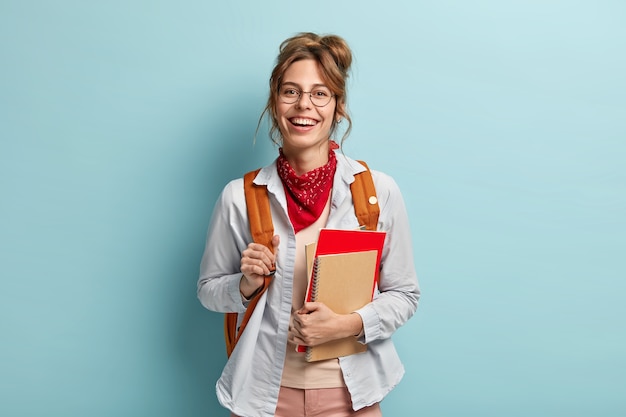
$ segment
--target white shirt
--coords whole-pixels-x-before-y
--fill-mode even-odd
[[[368,344],[368,350],[363,353],[340,358],[340,366],[355,410],[380,402],[386,394],[398,384],[405,372],[391,340],[392,334],[411,317],[416,310],[420,293],[414,266],[409,223],[404,203],[399,189],[392,178],[380,172],[372,171],[380,210],[378,229],[387,232],[381,263],[378,292],[372,302],[356,312],[363,318],[364,331],[361,341]],[[292,284],[296,246],[294,230],[288,218],[285,193],[274,162],[263,168],[254,180],[256,184],[267,185],[275,233],[280,235],[280,244],[277,252],[276,273],[267,292],[263,294],[224,370],[216,385],[217,398],[222,405],[241,417],[270,417],[274,415],[278,396],[287,343],[287,336],[292,304]],[[252,240],[246,210],[243,183],[241,177],[227,184],[216,203],[210,224],[198,282],[198,297],[204,306],[212,311],[244,313],[246,309],[239,292],[241,253]],[[354,180],[354,175],[365,170],[361,164],[337,152],[337,168],[334,179],[327,228],[354,229],[358,226],[349,186]]]

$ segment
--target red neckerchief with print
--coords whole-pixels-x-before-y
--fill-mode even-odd
[[[337,162],[334,150],[336,146],[331,146],[329,152],[329,161],[325,165],[298,176],[288,162],[281,149],[279,149],[279,156],[277,160],[277,169],[284,186],[287,199],[287,203],[288,215],[296,233],[312,224],[321,216],[329,197],[333,182]]]

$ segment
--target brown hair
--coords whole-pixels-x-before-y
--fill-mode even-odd
[[[336,107],[330,132],[331,137],[337,128],[339,118],[346,119],[347,127],[341,140],[342,144],[351,131],[352,122],[347,110],[346,101],[346,82],[352,61],[352,53],[346,41],[337,35],[329,35],[321,36],[314,33],[304,32],[287,39],[281,43],[277,60],[269,81],[270,89],[269,97],[265,108],[259,120],[259,126],[264,115],[268,114],[271,122],[270,137],[273,142],[280,145],[281,136],[276,115],[276,108],[279,90],[285,72],[290,65],[298,60],[312,59],[317,62],[324,82],[336,98]]]

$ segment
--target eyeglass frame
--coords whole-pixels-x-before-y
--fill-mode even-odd
[[[289,87],[298,92],[296,99],[291,102],[285,101],[281,94],[281,92],[284,86],[281,85],[278,90],[277,93],[278,98],[285,104],[293,104],[299,102],[302,98],[303,94],[308,94],[310,102],[316,107],[324,107],[328,105],[332,99],[332,98],[338,96],[331,92],[329,88],[324,85],[318,85],[314,87],[311,91],[305,91],[301,90],[294,85],[293,87]],[[316,104],[313,99],[312,94],[315,90],[322,87],[330,92],[330,95],[327,103],[320,105]]]

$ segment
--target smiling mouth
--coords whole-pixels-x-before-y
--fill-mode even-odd
[[[316,120],[305,118],[291,118],[290,121],[293,125],[300,126],[314,126],[318,123]]]

